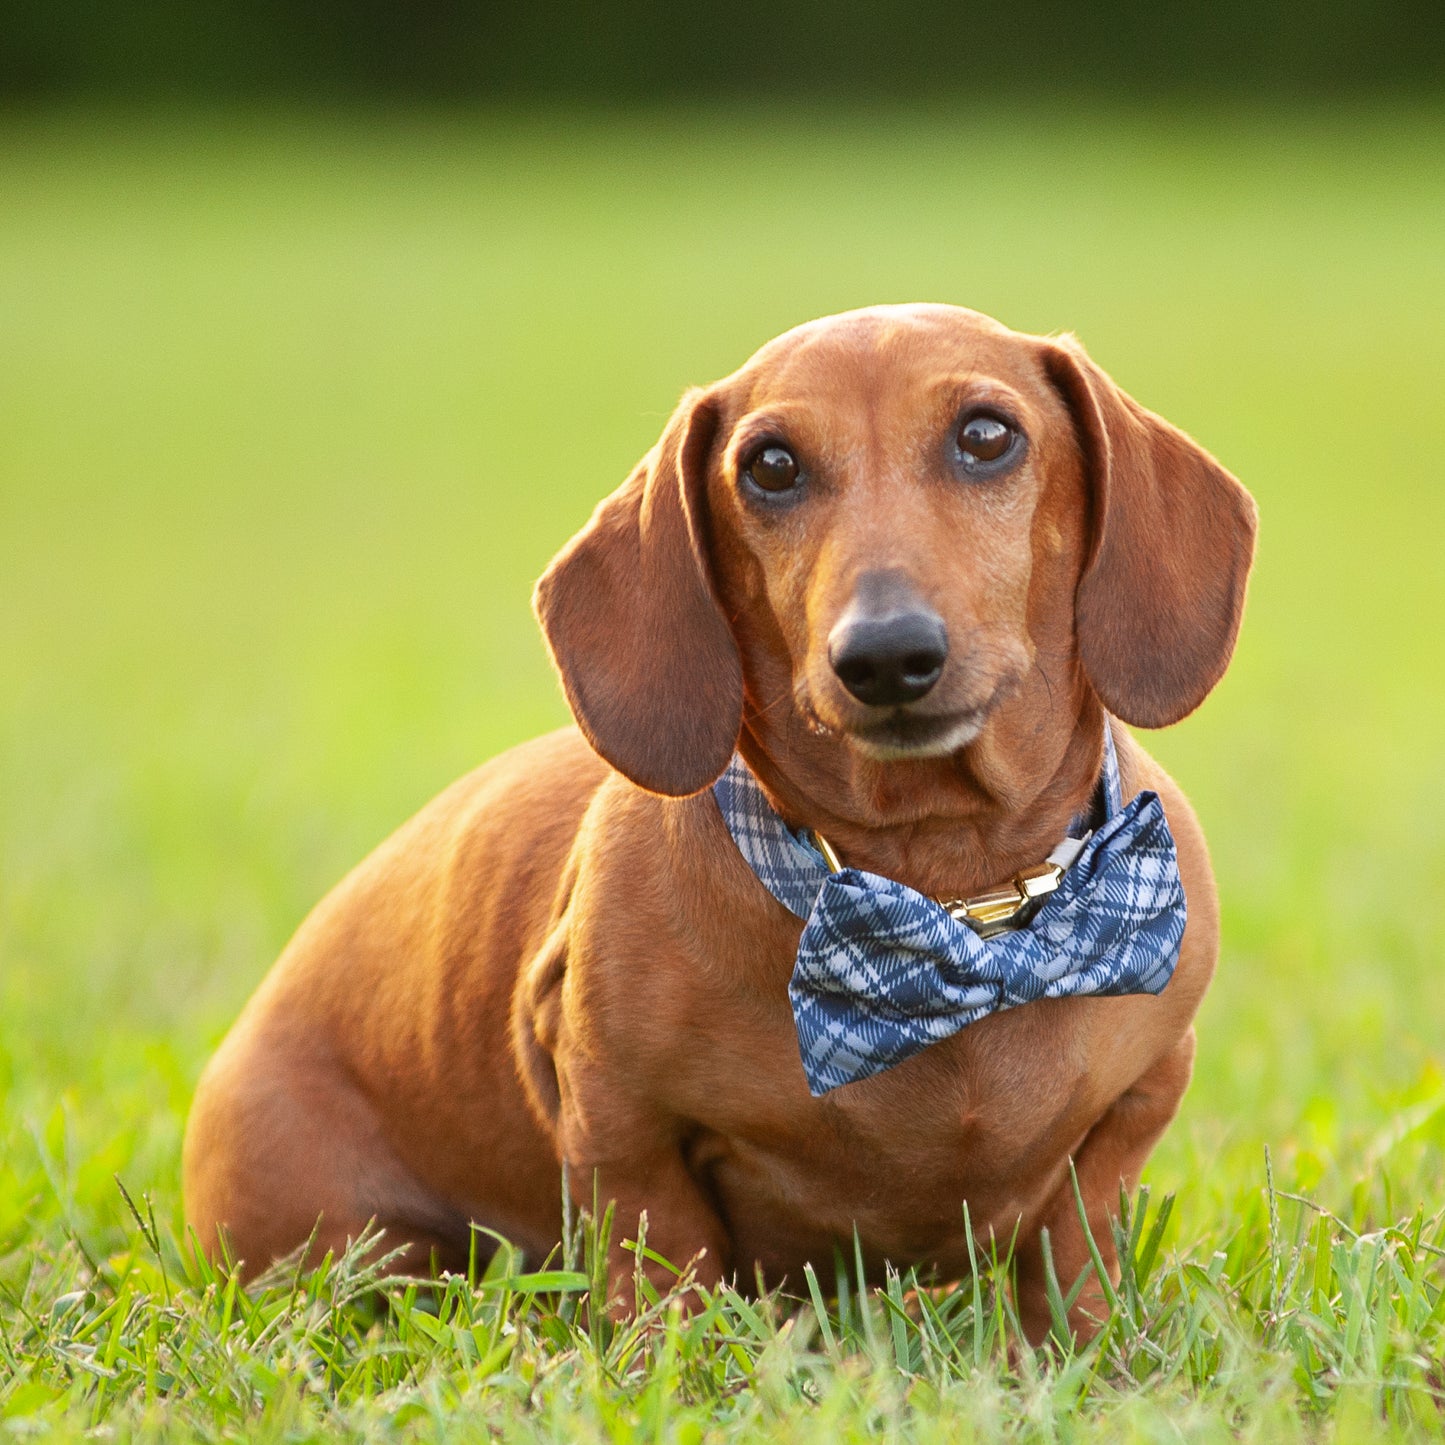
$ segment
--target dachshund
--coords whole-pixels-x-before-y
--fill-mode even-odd
[[[1174,1116],[1193,1069],[1193,1018],[1216,965],[1219,907],[1205,840],[1184,794],[1120,724],[1157,729],[1190,714],[1224,674],[1240,625],[1257,521],[1242,485],[1191,439],[1123,393],[1069,336],[1033,337],[952,305],[885,305],[829,317],[787,331],[722,382],[686,393],[654,448],[554,559],[536,588],[535,607],[576,725],[514,748],[451,786],[347,876],[304,922],[203,1073],[183,1149],[187,1219],[207,1250],[227,1246],[250,1276],[309,1242],[313,1262],[379,1224],[408,1269],[466,1270],[475,1225],[499,1233],[539,1260],[559,1241],[563,1182],[579,1204],[616,1203],[609,1270],[622,1311],[638,1260],[625,1246],[645,1218],[647,1248],[701,1285],[798,1282],[857,1243],[867,1275],[917,1265],[943,1280],[968,1274],[971,1239],[1013,1242],[1018,1315],[1031,1340],[1049,1332],[1048,1260],[1065,1288],[1090,1270],[1090,1241],[1117,1272],[1109,1215]],[[1024,885],[1084,821],[1098,838],[1106,772],[1124,809],[1149,804],[1179,892],[1153,987],[1073,993],[1042,985],[946,1023],[909,1014],[917,978],[954,978],[959,939],[993,972],[999,946],[1030,949],[1100,921],[1082,893],[1064,922]],[[887,997],[866,983],[846,998],[800,973],[833,964],[838,922],[807,913],[822,898],[898,898],[952,940],[942,959],[909,960],[871,934],[845,943],[883,958]],[[851,1075],[823,1086],[808,1072],[802,1027],[835,1007],[918,1037],[883,1065],[842,1052]],[[808,881],[801,908],[781,901],[723,808],[726,779]],[[1001,894],[1017,906],[998,937],[978,928],[968,900]],[[1104,1305],[1096,1276],[1076,1296],[1069,1323],[1088,1333]],[[660,1288],[675,1276],[649,1259]]]

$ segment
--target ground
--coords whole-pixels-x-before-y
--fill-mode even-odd
[[[1059,108],[1006,113],[526,115],[62,114],[0,116],[0,1153],[0,1439],[34,1434],[252,1438],[489,1436],[599,1440],[1251,1438],[1445,1434],[1445,1074],[1445,757],[1440,746],[1445,315],[1445,113],[1421,108],[1178,113]],[[1190,792],[1208,830],[1224,903],[1224,955],[1202,1015],[1195,1085],[1146,1175],[1151,1198],[1104,1342],[1085,1351],[1019,1352],[990,1268],[952,1294],[718,1301],[691,1323],[660,1307],[637,1332],[587,1322],[588,1233],[549,1276],[517,1275],[503,1254],[480,1289],[394,1293],[385,1313],[351,1266],[248,1297],[184,1264],[177,1158],[189,1092],[208,1053],[303,913],[350,864],[459,772],[565,717],[526,603],[544,561],[650,443],[685,384],[713,379],[792,322],[875,300],[960,301],[1028,330],[1074,330],[1124,386],[1201,439],[1247,482],[1262,508],[1259,564],[1234,669],[1199,715],[1147,742]]]

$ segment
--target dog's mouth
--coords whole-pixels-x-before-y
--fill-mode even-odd
[[[845,730],[849,742],[865,755],[880,760],[916,759],[946,756],[966,746],[978,736],[984,726],[988,709],[983,707],[941,715],[917,715],[900,708],[880,719],[858,724]]]
[[[992,709],[993,698],[979,706],[963,708],[945,713],[919,713],[907,707],[867,710],[872,715],[838,719],[823,716],[801,689],[797,701],[811,731],[820,736],[838,738],[868,757],[880,761],[933,758],[950,755],[971,743],[983,730]]]

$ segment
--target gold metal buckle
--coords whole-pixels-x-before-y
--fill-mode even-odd
[[[1066,870],[1058,863],[1046,862],[1019,872],[1007,885],[970,897],[939,898],[935,900],[956,920],[967,925],[985,939],[1023,927],[1035,914],[1046,897],[1058,888]],[[811,836],[832,872],[840,872],[844,866],[833,848],[822,835],[814,831]]]
[[[1046,897],[1057,889],[1064,875],[1064,870],[1059,864],[1047,862],[1019,872],[1009,885],[968,898],[937,899],[941,906],[958,921],[968,925],[984,939],[1022,928],[1035,914]]]
[[[815,844],[823,856],[831,872],[842,872],[844,866],[835,851],[825,838],[818,832],[812,830],[812,837]]]

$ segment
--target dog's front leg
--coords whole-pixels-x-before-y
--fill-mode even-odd
[[[670,1269],[625,1247],[645,1234],[646,1248],[705,1288],[713,1288],[725,1277],[729,1264],[726,1232],[720,1218],[685,1163],[679,1122],[663,1116],[653,1104],[629,1096],[615,1081],[604,1081],[593,1069],[573,1067],[558,1073],[563,1081],[558,1140],[572,1198],[581,1209],[615,1207],[608,1253],[609,1308],[621,1317],[634,1311],[634,1280],[638,1268],[661,1294],[676,1285],[678,1276]],[[700,1303],[697,1294],[689,1292],[688,1303]]]
[[[1174,1048],[1130,1087],[1092,1128],[1073,1157],[1074,1169],[1092,1237],[1112,1282],[1120,1277],[1110,1218],[1117,1212],[1120,1187],[1133,1191],[1147,1157],[1176,1114],[1191,1075],[1195,1048],[1194,1032],[1191,1028]],[[1092,1270],[1068,1316],[1069,1327],[1081,1340],[1093,1336],[1108,1313],[1105,1292],[1093,1267],[1072,1179],[1066,1173],[1061,1185],[1045,1207],[1038,1225],[1019,1244],[1016,1300],[1027,1339],[1036,1344],[1043,1340],[1051,1327],[1040,1232],[1048,1228],[1054,1267],[1061,1291],[1066,1292],[1085,1269]]]

